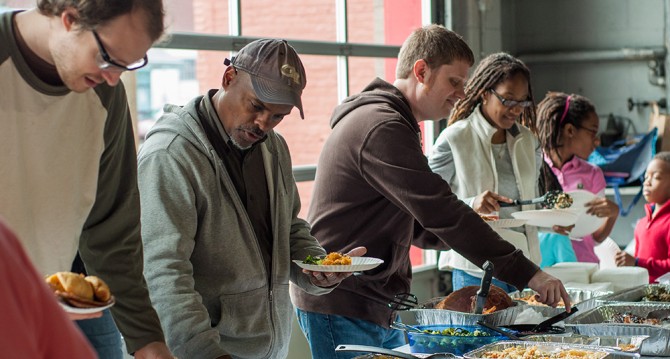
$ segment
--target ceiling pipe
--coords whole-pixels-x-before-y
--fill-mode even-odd
[[[651,60],[664,59],[666,55],[666,51],[665,47],[655,47],[653,48],[624,48],[616,50],[585,51],[567,52],[541,53],[520,54],[518,57],[527,64],[555,63],[560,62],[564,63],[569,62],[591,62],[614,61],[646,61]]]

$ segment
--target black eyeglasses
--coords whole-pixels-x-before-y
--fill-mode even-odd
[[[99,50],[99,54],[96,58],[98,66],[101,70],[114,72],[133,71],[142,68],[148,64],[148,58],[146,53],[143,58],[139,60],[128,65],[123,65],[113,60],[108,53],[102,43],[100,38],[98,34],[95,30],[91,30],[94,36],[98,46]]]
[[[593,138],[596,138],[598,135],[598,131],[590,128],[577,125],[574,126],[578,129],[582,129],[590,133]]]
[[[502,104],[504,106],[508,108],[512,108],[518,106],[522,107],[523,108],[527,108],[533,105],[533,102],[529,100],[524,101],[520,101],[505,99],[494,90],[493,89],[489,89]]]

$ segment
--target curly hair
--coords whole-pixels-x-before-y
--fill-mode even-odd
[[[595,107],[591,101],[586,97],[574,94],[568,94],[560,92],[549,92],[542,101],[538,104],[537,111],[537,118],[538,126],[537,135],[540,141],[541,146],[545,153],[549,153],[561,147],[562,143],[561,134],[563,129],[567,124],[571,124],[576,127],[582,127],[582,123],[586,120],[589,115],[596,112]],[[570,103],[566,102],[570,96]]]
[[[164,16],[165,14],[162,0],[38,0],[37,6],[39,10],[43,15],[52,16],[60,16],[64,10],[71,8],[76,10],[78,14],[76,21],[79,26],[84,30],[92,30],[119,16],[129,13],[135,9],[140,9],[145,11],[147,16],[147,29],[151,39],[155,41],[161,37],[165,31],[164,24]]]
[[[433,24],[425,26],[416,30],[406,39],[401,48],[398,57],[398,62],[396,68],[396,79],[407,79],[412,72],[413,67],[416,61],[423,59],[431,70],[446,64],[450,64],[456,60],[460,60],[468,62],[471,67],[474,63],[474,56],[470,48],[460,35],[441,26]]]
[[[453,110],[449,119],[449,126],[457,121],[467,118],[482,101],[483,95],[489,90],[501,83],[519,74],[523,75],[528,83],[529,100],[534,103],[530,79],[530,71],[526,65],[520,60],[506,53],[501,52],[490,55],[481,60],[474,71],[473,75],[468,81],[464,89],[465,97],[457,102]],[[520,116],[520,123],[535,132],[535,107],[533,105],[524,109]]]
[[[590,113],[595,113],[595,107],[588,98],[578,95],[559,92],[549,92],[541,102],[537,105],[537,135],[544,153],[550,153],[556,150],[562,146],[562,140],[561,136],[562,130],[567,124],[572,124],[573,126],[580,127]],[[562,190],[561,186],[547,163],[543,162],[541,173],[539,180],[539,186],[542,191],[557,190]],[[568,104],[568,97],[571,99]]]

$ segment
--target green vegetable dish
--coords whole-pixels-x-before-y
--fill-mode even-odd
[[[302,262],[305,264],[318,265],[322,264],[323,258],[315,257],[316,256],[307,255],[306,259]]]

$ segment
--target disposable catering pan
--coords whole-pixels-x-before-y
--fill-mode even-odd
[[[499,326],[513,324],[518,314],[524,309],[525,305],[515,301],[511,307],[488,314],[475,314],[443,309],[435,309],[434,306],[446,297],[437,297],[423,303],[416,308],[410,310],[415,316],[418,323],[422,325],[435,325],[446,324],[475,326],[480,320],[492,325]]]
[[[639,302],[662,303],[666,303],[670,304],[670,285],[656,284],[648,284],[624,290],[597,298],[597,302]],[[667,297],[667,300],[661,300]]]
[[[657,310],[670,309],[670,304],[636,303],[607,303],[589,311],[579,314],[566,320],[566,330],[571,331],[578,334],[590,336],[640,336],[645,335],[649,337],[641,343],[640,354],[648,356],[670,356],[670,327],[666,324],[658,325],[623,323],[609,323],[618,315],[629,313],[644,318],[651,312]]]
[[[561,335],[532,335],[524,337],[523,340],[528,341],[554,343],[588,345],[596,345],[606,347],[631,353],[639,353],[643,342],[649,337],[645,335],[627,336],[588,336],[571,333],[566,333]]]
[[[516,348],[522,351],[536,349],[537,356],[527,355],[523,356],[523,358],[531,359],[543,357],[547,358],[552,357],[570,359],[600,359],[604,358],[611,359],[629,359],[633,355],[629,353],[624,353],[607,348],[598,346],[557,343],[527,342],[529,341],[503,341],[490,344],[464,354],[463,357],[467,359],[483,358],[487,358],[486,352],[500,352],[507,349]]]
[[[586,311],[595,307],[597,303],[596,300],[613,293],[610,291],[595,291],[576,289],[566,289],[570,297],[571,303],[574,307],[575,305],[582,311]],[[554,308],[546,305],[534,305],[523,301],[527,305],[545,317],[550,317],[558,314],[564,311],[565,307],[558,307]],[[524,289],[523,291],[510,293],[510,297],[514,300],[522,301],[520,298],[528,297],[536,293],[531,289]]]

